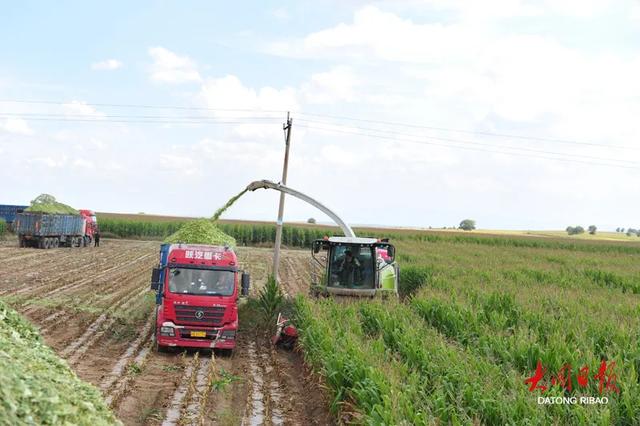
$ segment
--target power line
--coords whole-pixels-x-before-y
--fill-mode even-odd
[[[156,105],[140,104],[103,103],[102,103],[86,103],[86,105],[102,107],[132,108],[155,109],[193,110],[209,111],[254,112],[277,113],[286,113],[286,110],[270,110],[234,108],[213,108],[205,107],[183,106]],[[74,101],[66,101],[32,100],[0,99],[0,103],[11,103],[34,104],[63,105],[84,105],[85,103],[74,103]]]
[[[16,117],[42,117],[46,118],[50,117],[71,118],[114,118],[137,119],[184,119],[208,121],[214,121],[220,119],[263,119],[280,120],[282,117],[270,116],[242,116],[221,116],[217,117],[199,116],[185,116],[149,115],[118,115],[92,114],[66,113],[14,113],[0,112],[0,115]]]
[[[496,145],[479,142],[426,135],[422,135],[385,130],[358,126],[354,126],[336,125],[339,127],[369,131],[380,133],[413,137],[431,140],[445,141],[449,142],[494,148],[523,151],[546,154],[578,157],[595,160],[620,162],[633,164],[637,164],[637,161],[609,158],[605,158],[594,156],[561,152],[555,152],[551,151],[520,147],[516,147],[504,145]],[[330,123],[303,119],[297,119],[307,123],[324,124],[328,124]]]
[[[388,125],[406,127],[417,128],[450,132],[455,132],[488,136],[527,140],[579,145],[594,146],[627,150],[639,150],[640,148],[628,146],[618,145],[602,144],[562,139],[529,136],[480,131],[476,131],[423,125],[419,124],[404,123],[388,121],[357,118],[352,117],[338,116],[328,114],[306,113],[301,111],[296,113],[300,115],[307,116],[322,117],[342,120],[363,122]]]
[[[523,154],[515,152],[501,151],[464,146],[437,143],[435,142],[421,141],[410,139],[355,132],[351,132],[342,130],[316,127],[307,125],[298,125],[298,127],[348,134],[370,137],[392,141],[407,142],[425,145],[438,146],[442,147],[492,153],[497,154],[501,154],[531,158],[538,158],[563,162],[568,162],[610,167],[640,170],[640,167],[627,166],[619,164],[599,163],[587,161],[575,160],[570,158],[552,157],[543,156],[539,155]]]
[[[154,124],[259,124],[249,121],[210,121],[186,120],[146,120],[124,119],[111,119],[89,118],[84,119],[78,118],[66,118],[60,117],[58,118],[36,117],[29,119],[35,121],[73,122],[98,123],[98,124],[117,123],[134,123],[143,124],[147,123]],[[5,117],[0,112],[0,118],[14,118],[10,116]]]
[[[500,133],[493,132],[457,129],[419,124],[411,123],[407,123],[343,116],[338,116],[329,114],[311,113],[300,111],[295,111],[297,115],[361,122],[404,127],[479,135],[514,139],[577,145],[601,147],[624,150],[640,150],[639,147],[605,144],[572,140]],[[268,110],[245,108],[218,108],[187,106],[153,105],[143,104],[106,103],[88,103],[88,105],[103,107],[132,108],[158,109],[181,110],[210,111],[249,112],[272,113],[282,114],[288,112],[285,110]],[[55,105],[68,105],[73,102],[39,100],[0,99],[0,103],[44,104]]]

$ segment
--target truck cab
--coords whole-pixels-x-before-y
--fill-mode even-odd
[[[85,237],[89,244],[95,237],[95,235],[98,231],[98,224],[96,214],[92,210],[82,209],[78,211],[83,218],[84,218],[85,222]]]
[[[249,275],[239,270],[236,254],[230,247],[187,244],[161,244],[159,266],[153,269],[151,288],[156,291],[156,309],[154,339],[156,350],[161,351],[169,347],[186,347],[220,349],[230,351],[235,348],[238,325],[238,297],[248,295],[249,287]]]

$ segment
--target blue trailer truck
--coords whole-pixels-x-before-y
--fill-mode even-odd
[[[15,220],[17,214],[22,212],[29,206],[15,205],[0,205],[0,217],[6,222],[9,227],[9,229],[13,229],[13,223]]]
[[[82,210],[79,215],[60,214],[38,213],[23,212],[16,215],[15,226],[15,231],[18,235],[20,247],[35,247],[45,249],[60,247],[75,247],[86,246],[90,243],[97,226],[95,222],[95,216],[92,212]],[[83,212],[89,212],[84,215]]]

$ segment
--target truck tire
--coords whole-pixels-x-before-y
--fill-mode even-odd
[[[52,248],[52,244],[53,242],[51,238],[45,238],[45,249],[49,249]]]
[[[158,307],[156,307],[155,312],[155,317],[153,325],[152,334],[152,345],[154,352],[159,353],[166,353],[169,351],[167,347],[162,345],[159,345],[157,338],[157,320],[158,310],[157,312]]]
[[[85,236],[86,237],[82,237],[82,245],[83,247],[87,247],[88,243],[87,237]]]
[[[54,248],[58,248],[60,243],[58,238],[53,238],[52,241],[52,247]]]

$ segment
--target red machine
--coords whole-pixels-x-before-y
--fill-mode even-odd
[[[163,244],[161,248],[159,266],[153,270],[151,288],[156,291],[156,315],[154,336],[156,349],[160,351],[169,347],[215,348],[230,351],[236,347],[236,334],[238,327],[238,297],[248,295],[250,282],[249,274],[239,271],[236,254],[230,247],[184,244]]]

